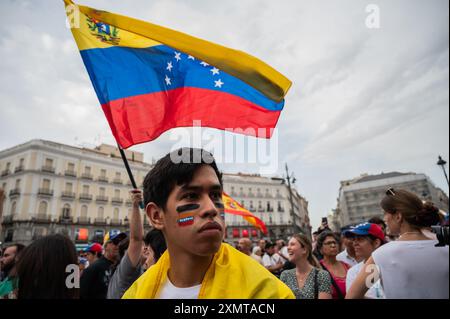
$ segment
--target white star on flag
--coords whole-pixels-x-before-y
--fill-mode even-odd
[[[212,69],[211,70],[212,74],[214,75],[218,75],[221,73],[219,72],[220,70],[215,67]]]
[[[167,86],[168,84],[168,86],[172,84],[171,81],[171,80],[166,74],[165,81]]]
[[[194,60],[196,59],[192,56],[190,55],[189,54],[188,59]]]
[[[215,87],[222,88],[222,87],[225,83],[224,84],[220,78],[218,81],[214,81],[215,83]]]
[[[209,64],[205,62],[201,62],[200,64],[205,67],[209,66]]]
[[[182,60],[181,59],[181,53],[177,52],[175,52],[175,59],[178,61]]]
[[[168,62],[167,67],[166,69],[170,71],[170,73],[173,67],[172,62]]]

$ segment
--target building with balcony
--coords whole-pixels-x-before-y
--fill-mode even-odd
[[[261,238],[273,240],[280,239],[286,239],[290,236],[295,233],[301,232],[311,237],[311,229],[308,210],[308,203],[305,198],[300,195],[294,187],[291,188],[292,194],[289,189],[283,178],[273,178],[256,175],[238,174],[224,174],[223,178],[225,191],[228,194],[265,223],[269,232],[265,237],[261,232],[254,228],[240,216],[226,214],[227,233],[226,240],[231,243],[236,243],[240,237],[247,237],[254,240]]]
[[[343,227],[350,225],[358,224],[376,216],[383,217],[383,212],[379,205],[386,193],[387,189],[391,188],[404,189],[412,192],[419,196],[421,199],[431,201],[440,209],[447,212],[449,207],[448,196],[444,191],[436,187],[426,174],[390,172],[377,175],[363,175],[353,179],[341,182],[339,193],[337,208],[329,215],[330,223],[334,228]]]
[[[33,240],[48,234],[57,233],[66,234],[76,242],[92,241],[97,238],[103,238],[102,234],[111,229],[128,230],[129,222],[127,217],[131,209],[129,194],[131,188],[125,168],[117,148],[105,145],[92,149],[75,147],[42,140],[35,140],[0,152],[0,189],[4,189],[3,217],[0,235],[0,241],[7,242],[13,241],[28,244]],[[254,239],[264,237],[272,239],[287,238],[295,232],[302,232],[310,236],[311,232],[308,210],[308,201],[297,192],[294,186],[290,191],[283,179],[241,174],[224,174],[225,191],[267,224],[269,234],[264,236],[241,217],[226,214],[227,238],[231,243],[241,237],[248,237]],[[152,165],[143,162],[143,153],[125,151],[139,188]],[[146,230],[151,229],[147,217],[143,214],[144,223]],[[81,238],[80,234],[88,235]]]
[[[129,191],[132,187],[118,149],[105,144],[93,149],[75,147],[42,140],[35,140],[0,152],[0,187],[4,194],[4,200],[0,207],[0,220],[1,224],[0,241],[7,242],[13,241],[28,244],[33,240],[50,233],[64,233],[77,242],[80,231],[89,237],[83,241],[92,240],[95,236],[99,237],[110,229],[127,230],[127,217],[130,210]],[[143,153],[125,151],[136,180],[139,186],[152,166],[143,162]],[[146,221],[146,228],[149,229],[149,225]]]

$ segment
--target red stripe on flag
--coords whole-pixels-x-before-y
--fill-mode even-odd
[[[175,127],[193,127],[193,121],[201,120],[201,127],[217,128],[222,130],[238,128],[244,130],[252,129],[243,134],[265,138],[270,138],[274,132],[270,129],[276,127],[281,111],[269,111],[235,95],[213,90],[185,87],[178,89],[125,98],[107,103],[102,106],[113,133],[119,144],[124,148],[156,139],[165,132]]]

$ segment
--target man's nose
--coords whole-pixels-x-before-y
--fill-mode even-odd
[[[201,204],[202,210],[200,214],[200,217],[204,218],[211,217],[215,217],[217,216],[219,212],[218,209],[213,201],[207,196],[202,202],[202,206]]]

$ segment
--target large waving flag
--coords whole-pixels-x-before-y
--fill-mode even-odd
[[[201,121],[201,126],[215,128],[258,137],[270,138],[284,106],[284,98],[292,83],[284,76],[263,62],[245,53],[231,49],[156,25],[127,17],[76,5],[70,0],[64,0],[69,19],[76,19],[72,32],[101,105],[117,142],[123,148],[153,140],[169,129],[177,127],[191,127],[195,121]]]
[[[225,208],[225,213],[242,216],[245,220],[255,227],[261,230],[264,234],[268,233],[265,223],[249,211],[243,207],[235,200],[224,192],[222,197]]]

